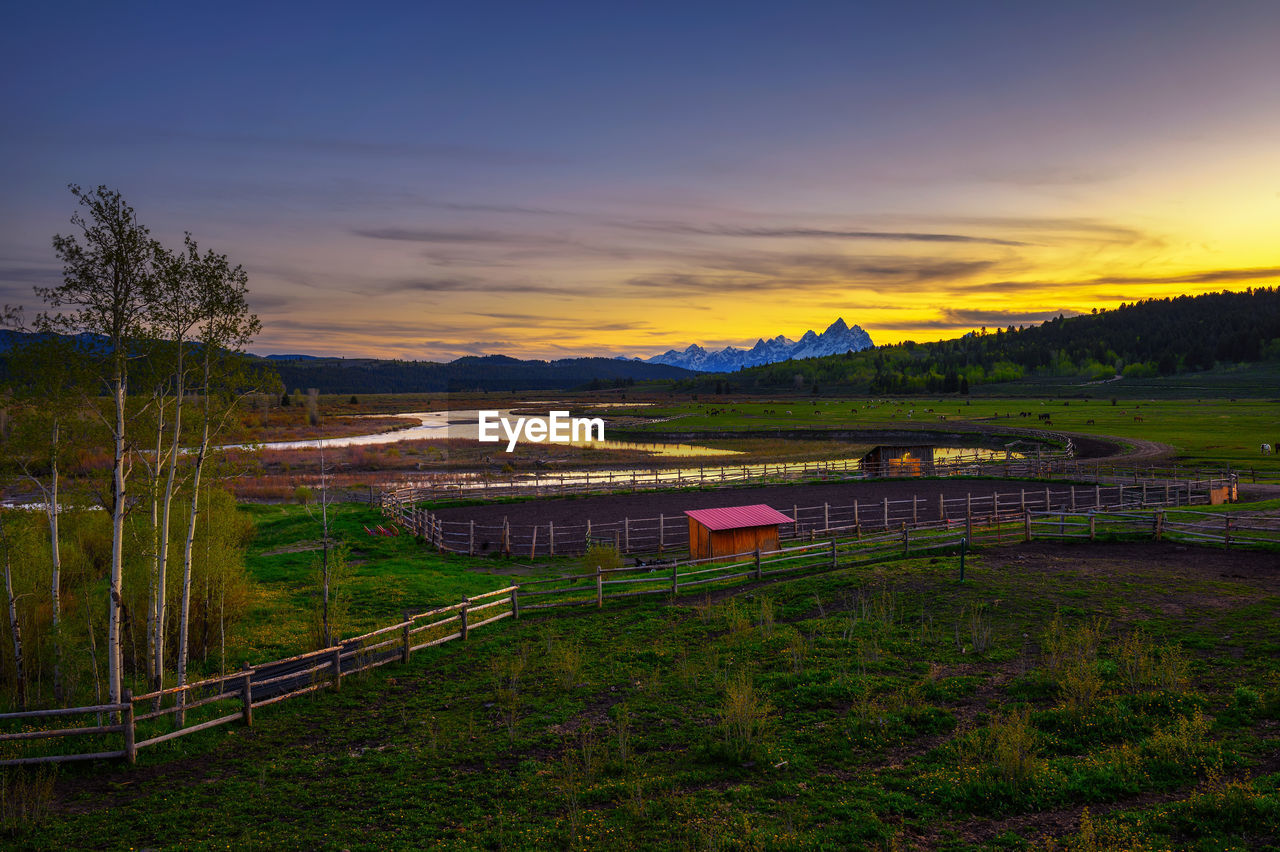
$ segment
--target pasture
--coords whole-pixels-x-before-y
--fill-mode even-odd
[[[33,848],[160,846],[349,849],[438,846],[450,848],[868,849],[1246,849],[1276,844],[1280,812],[1280,650],[1273,627],[1280,610],[1280,556],[1168,545],[1032,543],[971,554],[967,582],[959,584],[952,556],[864,566],[675,605],[655,600],[571,614],[528,615],[500,629],[416,654],[411,664],[348,678],[342,691],[280,705],[247,729],[232,726],[149,751],[132,770],[113,765],[63,769],[47,820],[14,838]],[[500,579],[456,569],[446,557],[405,567],[403,594],[427,597]],[[266,548],[253,561],[264,582],[286,585],[287,568]],[[288,536],[283,517],[270,535]]]
[[[1183,465],[1258,471],[1273,477],[1280,472],[1280,455],[1262,455],[1260,444],[1280,442],[1280,404],[1273,400],[1243,399],[1117,399],[1113,405],[1111,398],[989,398],[944,397],[859,399],[800,398],[770,401],[708,398],[704,401],[658,402],[645,412],[655,418],[676,417],[673,421],[633,427],[638,432],[659,432],[677,429],[683,432],[756,430],[766,434],[769,430],[799,428],[892,428],[905,426],[945,428],[947,422],[971,422],[996,428],[1011,427],[1106,436],[1163,443],[1174,448],[1170,460]]]

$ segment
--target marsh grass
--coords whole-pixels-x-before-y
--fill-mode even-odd
[[[46,766],[7,768],[0,772],[0,828],[7,832],[15,832],[38,826],[49,817],[54,800],[56,768],[52,766]]]

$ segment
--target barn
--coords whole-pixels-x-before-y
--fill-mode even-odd
[[[736,554],[751,553],[758,549],[763,552],[777,550],[779,546],[779,524],[793,524],[792,518],[766,505],[757,505],[689,510],[684,513],[688,518],[691,559],[725,559]]]
[[[933,470],[934,454],[935,446],[926,444],[914,444],[912,445],[880,445],[873,448],[861,458],[860,465],[864,472],[872,476],[917,476],[931,474]]]

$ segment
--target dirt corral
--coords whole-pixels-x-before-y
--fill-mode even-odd
[[[936,479],[797,484],[705,491],[655,491],[442,508],[434,510],[447,549],[481,555],[502,548],[504,521],[512,552],[549,555],[553,539],[556,553],[581,552],[589,540],[612,540],[625,552],[664,552],[688,548],[688,529],[683,512],[690,509],[766,504],[794,518],[793,524],[782,526],[782,538],[811,537],[829,529],[848,529],[857,524],[868,530],[942,519],[959,520],[971,511],[975,517],[1033,509],[1071,510],[1141,501],[1144,494],[1133,486],[1104,486],[1100,492],[1092,485],[985,479]],[[1165,499],[1162,490],[1145,494],[1151,502]]]

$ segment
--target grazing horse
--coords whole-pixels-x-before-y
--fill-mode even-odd
[[[1272,446],[1268,443],[1262,443],[1261,446],[1261,454],[1266,455],[1273,454]]]
[[[1144,422],[1142,416],[1140,415],[1135,415],[1133,419],[1135,423],[1136,422]]]

